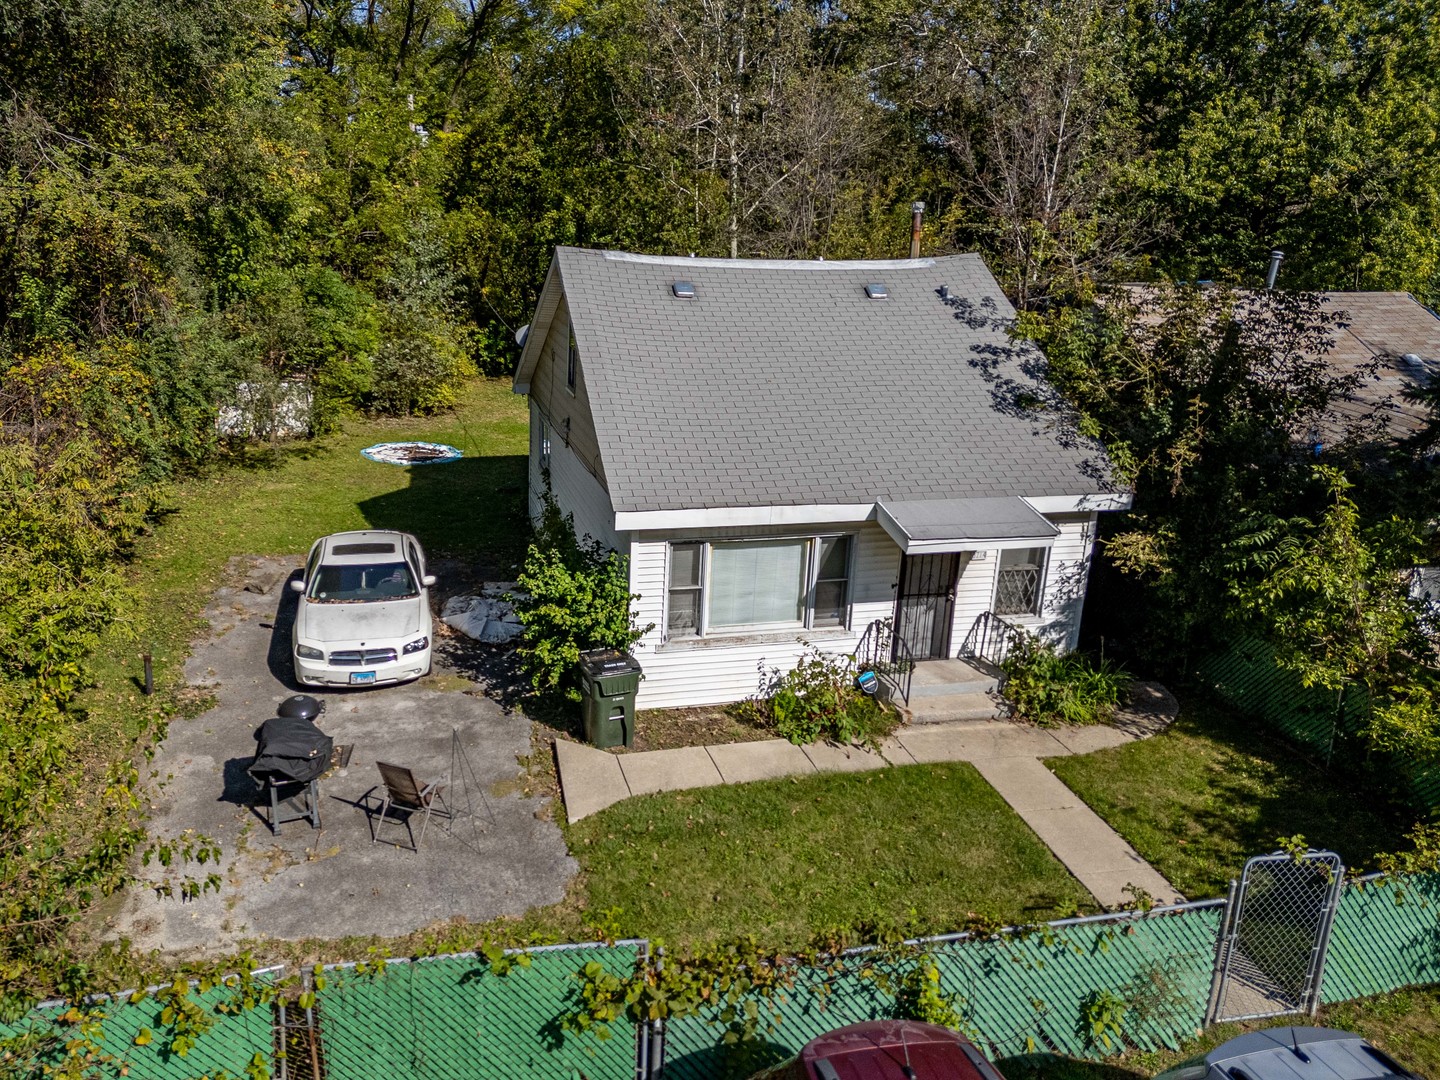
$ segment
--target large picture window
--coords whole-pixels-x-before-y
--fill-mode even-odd
[[[1001,550],[994,609],[997,615],[1039,615],[1043,593],[1047,549],[1043,548]]]
[[[680,638],[848,625],[849,613],[852,536],[846,535],[670,544],[667,638]]]

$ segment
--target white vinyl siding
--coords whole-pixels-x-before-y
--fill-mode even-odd
[[[572,447],[566,445],[552,426],[548,431],[551,444],[549,469],[552,493],[562,511],[573,514],[577,536],[589,535],[608,548],[619,551],[623,542],[614,528],[614,516],[608,493]],[[532,398],[530,405],[531,446],[529,472],[529,509],[532,520],[538,520],[544,486],[540,465],[542,432],[545,428],[544,419]]]
[[[630,547],[632,591],[642,597],[636,603],[639,625],[655,624],[633,650],[645,672],[637,701],[642,709],[733,702],[754,695],[759,685],[760,667],[792,668],[806,650],[799,640],[802,636],[828,652],[851,653],[871,621],[892,617],[900,551],[877,524],[869,523],[854,527],[848,584],[849,629],[817,627],[714,637],[665,640],[666,598],[671,580],[668,560],[670,543],[682,544],[694,541],[755,540],[767,531],[754,528],[710,529],[692,535],[640,534]],[[808,530],[780,526],[768,531],[771,536],[834,536],[834,525]]]
[[[1042,564],[1040,610],[1038,614],[1003,616],[1006,620],[1055,643],[1063,652],[1075,647],[1093,547],[1095,513],[1046,515],[1060,530]],[[973,553],[969,560],[963,562],[957,588],[955,618],[952,636],[952,651],[957,654],[978,615],[994,609],[1002,552],[991,550]]]
[[[714,529],[694,534],[640,533],[630,546],[632,591],[641,596],[636,605],[640,625],[657,624],[635,646],[635,653],[645,672],[637,700],[642,709],[728,703],[754,695],[764,668],[791,669],[805,651],[801,636],[830,653],[852,653],[870,622],[893,617],[901,551],[878,524],[867,523],[856,530],[849,583],[851,619],[849,631],[825,629],[665,641],[664,624],[669,578],[669,543],[758,538],[756,528]],[[1094,533],[1094,514],[1048,515],[1061,530],[1049,554],[1040,615],[1010,619],[1067,650],[1075,646]],[[1000,558],[996,550],[962,556],[951,651],[957,653],[975,618],[992,607]],[[796,528],[775,527],[771,535],[796,535]],[[830,530],[816,529],[813,535],[822,535]]]

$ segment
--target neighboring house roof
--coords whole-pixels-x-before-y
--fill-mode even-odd
[[[1076,496],[1113,491],[1102,449],[1071,431],[1055,412],[1037,414],[1029,407],[1036,399],[1054,403],[1039,350],[1010,340],[1005,330],[1015,313],[978,254],[884,262],[802,262],[654,257],[559,247],[516,374],[516,389],[526,390],[562,293],[569,308],[612,505],[616,511],[843,504],[974,498]],[[694,284],[694,299],[679,299],[671,289],[678,280]],[[884,284],[888,297],[868,299],[866,284]]]
[[[1404,397],[1406,387],[1423,386],[1440,375],[1440,318],[1405,292],[1324,292],[1319,294],[1328,311],[1338,314],[1345,327],[1334,332],[1327,362],[1336,375],[1348,375],[1375,364],[1374,374],[1366,374],[1352,396],[1331,404],[1329,420],[1338,427],[1375,418],[1389,437],[1400,439],[1422,430],[1428,422],[1428,412],[1422,403]]]

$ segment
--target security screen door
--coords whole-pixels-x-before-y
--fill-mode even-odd
[[[895,622],[895,637],[908,646],[914,660],[946,658],[949,654],[950,636],[954,613],[955,591],[961,558],[959,553],[902,556]]]

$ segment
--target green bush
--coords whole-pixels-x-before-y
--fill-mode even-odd
[[[1132,681],[1129,675],[1117,666],[1103,659],[1095,661],[1080,653],[1058,654],[1053,646],[1028,636],[1006,659],[1001,666],[1007,678],[1003,694],[1014,706],[1019,715],[1041,726],[1062,724],[1089,725],[1108,721],[1128,694]]]
[[[878,747],[879,741],[896,727],[896,716],[856,688],[854,656],[831,654],[809,644],[806,652],[790,672],[774,667],[767,672],[759,694],[736,708],[744,720],[773,728],[778,735],[800,746],[823,739]]]
[[[579,539],[575,534],[572,515],[563,515],[547,491],[540,525],[517,580],[514,608],[524,627],[517,651],[522,668],[533,688],[543,693],[557,692],[578,701],[578,663],[580,652],[600,647],[627,651],[650,627],[638,627],[631,604],[637,598],[629,592],[628,558],[608,550],[588,536]]]

